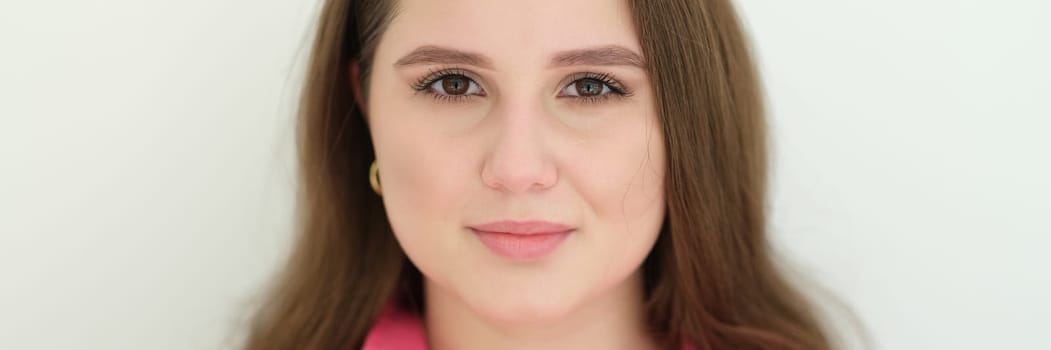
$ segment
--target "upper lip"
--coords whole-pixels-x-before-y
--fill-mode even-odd
[[[534,234],[557,233],[567,232],[575,229],[568,225],[539,220],[518,221],[510,220],[504,220],[500,221],[496,221],[483,224],[468,226],[477,231],[517,234]]]

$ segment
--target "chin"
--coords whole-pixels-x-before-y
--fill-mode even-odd
[[[540,323],[561,318],[570,313],[576,304],[571,299],[568,294],[553,296],[540,294],[531,296],[526,292],[512,293],[507,297],[500,297],[492,295],[474,299],[482,302],[471,306],[482,317],[492,321],[507,324],[525,324]]]

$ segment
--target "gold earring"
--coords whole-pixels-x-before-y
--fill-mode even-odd
[[[378,166],[376,161],[374,160],[370,167],[369,174],[369,178],[370,184],[372,188],[378,195],[382,195],[382,192],[379,180],[378,173]]]

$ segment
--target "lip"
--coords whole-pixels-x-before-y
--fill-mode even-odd
[[[553,252],[575,229],[567,225],[542,221],[499,221],[480,225],[469,226],[483,244],[494,253],[512,260],[523,261],[537,260]]]
[[[539,220],[521,221],[506,220],[502,221],[498,221],[477,225],[468,226],[476,231],[496,233],[504,233],[522,235],[561,233],[573,230],[574,228],[567,225]]]

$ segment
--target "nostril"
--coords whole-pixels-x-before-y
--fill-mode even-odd
[[[486,186],[503,192],[518,193],[532,192],[546,189],[552,187],[558,178],[553,165],[547,162],[533,162],[529,164],[525,162],[505,162],[501,163],[491,162],[483,170],[482,179]]]

